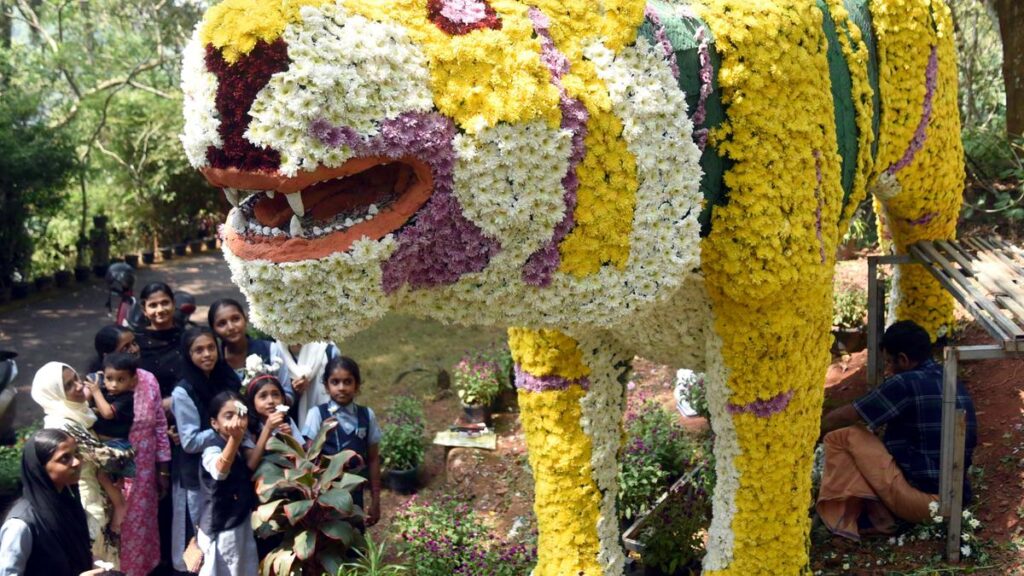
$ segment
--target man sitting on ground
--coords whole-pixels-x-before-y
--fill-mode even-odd
[[[887,369],[892,375],[880,386],[849,404],[831,411],[823,418],[824,470],[816,508],[825,526],[834,533],[855,540],[862,535],[895,533],[897,529],[896,519],[917,523],[929,520],[931,503],[938,501],[940,461],[943,367],[932,358],[929,333],[912,321],[900,321],[885,330],[881,343]],[[957,408],[966,409],[967,424],[965,469],[969,466],[976,441],[976,419],[972,401],[963,385],[957,384]],[[884,425],[885,431],[882,441],[872,432]],[[964,476],[964,503],[969,499],[969,488]]]

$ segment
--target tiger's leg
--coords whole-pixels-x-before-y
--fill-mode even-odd
[[[609,339],[596,339],[582,347],[572,338],[558,331],[511,328],[509,332],[509,343],[516,366],[516,381],[521,412],[520,417],[526,436],[529,461],[535,477],[535,511],[539,524],[538,561],[533,576],[621,576],[625,559],[620,544],[615,504],[617,495],[617,453],[621,439],[624,387],[620,379],[629,365]]]
[[[892,248],[896,254],[907,254],[910,245],[920,240],[954,239],[962,198],[964,170],[957,97],[957,73],[952,20],[948,8],[941,1],[913,0],[897,11],[881,9],[887,2],[872,2],[872,16],[878,35],[878,54],[882,111],[875,183],[872,188],[877,212],[892,240]],[[952,319],[953,301],[941,286],[921,265],[897,266],[890,304],[897,318],[915,320],[935,337],[944,334]]]

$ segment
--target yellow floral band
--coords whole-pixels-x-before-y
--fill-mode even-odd
[[[854,210],[870,192],[893,251],[903,253],[917,240],[954,237],[963,175],[951,14],[940,0],[650,0],[226,0],[207,11],[184,55],[182,82],[186,120],[181,140],[190,162],[234,204],[221,233],[233,279],[246,295],[254,324],[286,343],[344,339],[395,310],[450,322],[508,327],[531,463],[536,477],[536,511],[540,527],[537,575],[621,575],[624,560],[615,513],[617,460],[622,431],[623,373],[633,355],[704,372],[716,441],[716,482],[704,569],[709,574],[806,574],[811,455],[819,424],[831,318],[831,289],[836,248]],[[940,335],[949,323],[953,303],[930,276],[910,266],[899,271],[892,299],[896,313]]]

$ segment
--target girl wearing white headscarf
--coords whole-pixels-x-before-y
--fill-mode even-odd
[[[97,418],[87,403],[86,388],[73,368],[60,362],[49,362],[37,371],[32,384],[31,397],[45,411],[44,428],[54,428],[73,432],[76,427],[91,435],[91,427]],[[117,550],[108,543],[102,530],[110,520],[112,532],[119,532],[125,509],[125,503],[121,492],[89,456],[86,447],[79,443],[79,447],[83,452],[79,491],[81,502],[86,514],[90,537],[93,542],[93,557],[117,564],[118,560]],[[113,508],[112,514],[108,515],[108,505]]]
[[[341,354],[333,343],[318,342],[288,346],[275,342],[271,346],[272,356],[284,359],[284,365],[278,377],[285,389],[293,389],[296,397],[293,415],[301,429],[305,424],[305,418],[310,408],[314,408],[330,400],[325,387],[321,385],[324,370],[329,360]]]

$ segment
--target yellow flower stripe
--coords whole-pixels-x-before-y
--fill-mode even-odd
[[[694,7],[712,30],[723,62],[718,76],[729,115],[722,127],[710,136],[719,150],[735,162],[724,178],[730,192],[730,204],[715,208],[712,232],[702,243],[702,264],[714,312],[714,326],[722,341],[722,358],[728,369],[729,404],[742,405],[794,391],[786,410],[767,419],[744,413],[732,416],[740,449],[734,462],[739,475],[732,521],[733,546],[731,559],[706,574],[794,574],[807,572],[807,498],[810,493],[810,468],[821,403],[821,379],[828,361],[827,343],[831,313],[831,279],[842,197],[841,160],[837,149],[832,98],[828,82],[827,39],[822,28],[823,13],[795,0],[776,0],[754,3],[743,0],[706,0]],[[821,241],[817,236],[815,207],[821,206]]]
[[[861,30],[850,17],[843,0],[826,0],[831,15],[836,25],[838,39],[851,74],[852,84],[852,95],[855,111],[855,118],[858,134],[858,149],[857,164],[852,193],[839,224],[840,231],[845,232],[854,213],[859,205],[866,198],[868,185],[874,164],[872,153],[872,146],[874,142],[874,132],[872,126],[874,111],[872,102],[873,90],[869,79],[868,64],[869,53]]]
[[[533,330],[522,328],[508,328],[509,344],[515,363],[531,374],[538,377],[556,376],[570,380],[578,380],[590,375],[590,369],[583,362],[581,353],[575,340],[558,330]]]
[[[560,271],[580,277],[598,272],[602,265],[609,264],[624,270],[630,251],[630,239],[638,185],[635,157],[629,152],[626,141],[622,137],[622,122],[606,109],[595,109],[588,98],[584,98],[591,115],[587,126],[586,155],[578,168],[579,186],[575,216],[575,226],[559,246],[561,257]]]
[[[898,253],[905,253],[909,245],[920,240],[954,238],[962,196],[964,171],[957,98],[957,73],[952,20],[948,7],[941,1],[915,0],[898,3],[882,3],[872,9],[873,26],[877,32],[882,116],[876,172],[881,172],[898,160],[910,144],[922,112],[925,95],[925,74],[932,45],[937,47],[938,75],[924,146],[918,150],[911,163],[895,174],[902,192],[884,203],[884,216]],[[898,318],[915,320],[934,336],[952,321],[953,301],[941,286],[920,266],[902,266],[900,282],[901,297],[897,310]],[[931,219],[925,223],[919,223],[930,215]]]
[[[525,433],[529,460],[535,479],[535,512],[538,522],[538,562],[533,576],[561,576],[570,575],[602,576],[603,572],[598,562],[599,543],[597,525],[600,511],[601,495],[591,473],[591,441],[580,426],[581,410],[580,401],[586,392],[575,384],[567,390],[538,392],[519,391],[521,421]]]

